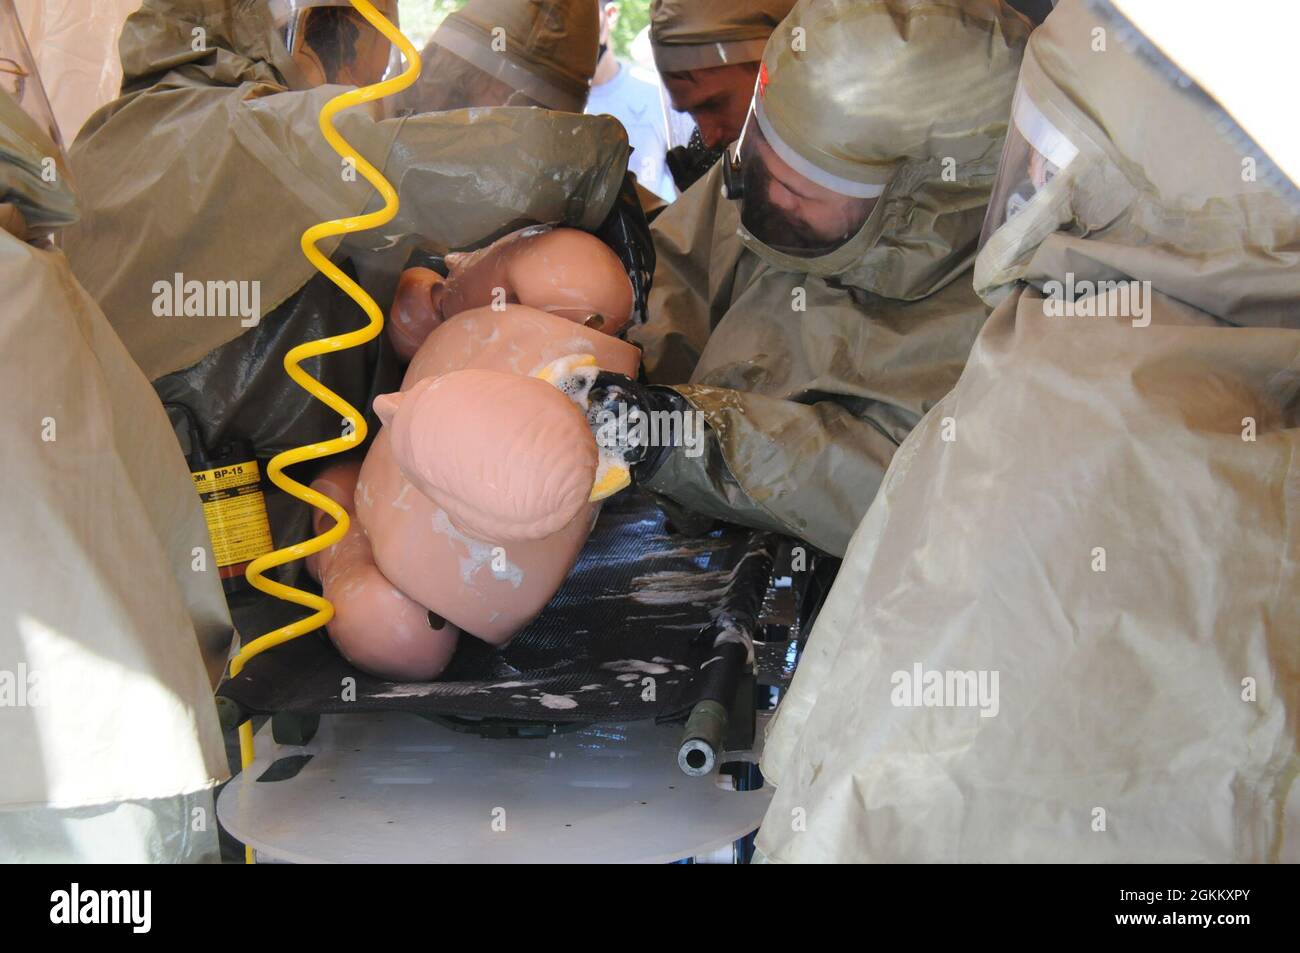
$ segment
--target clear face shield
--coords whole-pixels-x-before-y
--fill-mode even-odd
[[[403,68],[400,50],[370,24],[348,0],[271,0],[271,7],[280,38],[311,86],[333,84],[367,86],[399,74]],[[372,4],[394,24],[398,25],[398,0],[371,0]]]
[[[548,95],[548,91],[539,87],[523,70],[513,66],[502,56],[468,58],[442,43],[436,35],[431,45],[436,51],[430,60],[429,81],[441,83],[441,88],[435,91],[439,101],[428,108],[439,110],[494,107],[532,107],[572,109],[573,103],[566,98]],[[549,107],[548,102],[562,102],[562,107]],[[491,69],[482,68],[478,62],[485,62]]]
[[[995,231],[1008,222],[1024,213],[1060,172],[1064,170],[1077,155],[1079,151],[1060,130],[1050,122],[1021,88],[1017,90],[1012,109],[1012,122],[1007,134],[997,178],[990,200],[980,239],[981,249]]]
[[[580,97],[552,82],[525,63],[531,49],[521,52],[508,46],[493,48],[495,40],[480,36],[454,19],[447,19],[431,37],[431,46],[453,56],[456,62],[463,64],[460,72],[471,71],[475,80],[459,83],[469,92],[461,94],[460,98],[473,100],[442,104],[438,108],[444,109],[489,106],[530,106],[570,112],[582,112],[585,105],[585,94]]]
[[[12,98],[23,111],[35,121],[62,152],[64,145],[46,93],[38,73],[12,0],[0,0],[0,88]]]
[[[723,155],[723,196],[741,202],[741,224],[755,239],[783,254],[810,259],[829,254],[853,239],[861,230],[887,183],[865,183],[844,178],[814,165],[780,139],[764,116],[760,96],[757,91],[739,138]]]
[[[706,173],[727,152],[725,148],[711,149],[705,145],[700,131],[689,114],[676,112],[666,89],[661,84],[659,90],[661,115],[667,145],[665,159],[668,168],[679,191],[683,192]]]

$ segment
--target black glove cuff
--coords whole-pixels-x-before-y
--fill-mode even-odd
[[[649,385],[644,386],[647,409],[653,411],[673,412],[684,425],[687,414],[696,413],[689,401],[673,388],[660,385]],[[648,449],[643,459],[632,467],[632,475],[635,482],[641,482],[651,479],[678,447],[652,444]]]
[[[646,423],[648,437],[662,437],[665,429],[650,426],[651,421],[675,420],[675,424],[666,431],[679,435],[683,434],[687,415],[695,412],[689,402],[673,388],[659,385],[645,385],[617,372],[600,371],[589,393],[589,420],[594,432],[599,432],[602,412],[612,414],[619,405],[625,406],[625,419],[631,418],[634,413],[642,415]],[[656,442],[642,446],[632,445],[625,449],[624,458],[635,480],[650,478],[677,447]]]

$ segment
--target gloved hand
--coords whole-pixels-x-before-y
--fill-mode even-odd
[[[689,446],[693,440],[703,440],[703,424],[687,400],[670,387],[642,384],[624,374],[600,370],[588,393],[588,421],[600,449],[617,455],[630,470],[634,482],[650,478],[674,450]]]
[[[705,146],[698,129],[695,129],[686,145],[669,149],[666,155],[666,163],[678,192],[684,192],[705,175],[725,152],[724,148],[710,149]]]
[[[648,297],[652,278],[656,265],[656,254],[649,223],[642,209],[636,189],[635,175],[627,171],[617,200],[607,217],[595,234],[616,253],[632,285],[633,293],[632,323],[642,325],[648,318]],[[618,332],[605,329],[607,334]]]

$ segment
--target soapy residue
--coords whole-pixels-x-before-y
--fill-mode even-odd
[[[728,592],[743,561],[729,570],[664,570],[637,577],[632,582],[630,595],[633,600],[646,605],[675,605],[684,604],[713,606]],[[625,599],[627,594],[616,593],[595,598]]]
[[[355,493],[355,499],[358,500],[368,507],[373,507],[373,499],[368,481],[358,481]]]
[[[702,538],[690,540],[666,548],[654,549],[647,552],[644,557],[647,561],[674,558],[688,558],[695,559],[702,556],[711,556],[718,548],[718,540],[707,536]],[[664,544],[670,542],[668,537],[658,535],[648,540],[652,544]]]
[[[588,395],[600,369],[592,363],[591,353],[572,353],[543,365],[534,371],[534,377],[545,369],[549,371],[548,378],[549,382],[572,400],[585,411],[588,406]]]
[[[459,558],[461,580],[467,585],[472,585],[472,577],[485,566],[489,567],[494,577],[500,580],[508,581],[516,590],[523,583],[524,575],[522,568],[506,559],[506,569],[499,571],[491,565],[499,547],[467,536],[455,527],[442,509],[436,509],[432,518],[433,531],[461,543],[466,548],[467,556]]]
[[[373,694],[371,698],[382,699],[392,699],[422,697],[457,688],[454,683],[426,682],[413,682],[409,683],[393,684],[389,691]]]
[[[728,642],[738,643],[745,647],[747,656],[746,665],[753,666],[755,659],[753,639],[749,632],[736,623],[733,616],[726,612],[721,612],[716,620],[719,630],[712,645],[715,649]]]
[[[539,701],[545,707],[556,710],[563,710],[572,709],[578,707],[578,702],[568,695],[556,695],[547,693],[543,693],[540,697]]]
[[[654,662],[649,662],[638,659],[623,659],[602,663],[600,667],[605,670],[624,673],[640,673],[656,675],[669,673],[671,671],[666,665]]]
[[[587,415],[591,412],[589,395],[600,369],[593,362],[592,354],[579,351],[543,364],[533,371],[534,377],[546,371],[546,379],[567,396]],[[611,469],[627,469],[620,447],[605,447],[598,439],[597,444],[598,461],[593,486],[603,486]],[[569,346],[588,348],[587,343],[576,338]]]

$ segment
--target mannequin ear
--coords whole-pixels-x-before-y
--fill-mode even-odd
[[[378,395],[373,402],[373,409],[384,426],[389,426],[399,407],[404,395],[399,392]]]
[[[434,314],[438,316],[439,320],[443,318],[441,307],[443,298],[446,292],[446,283],[439,275],[439,279],[431,284],[429,291]]]

